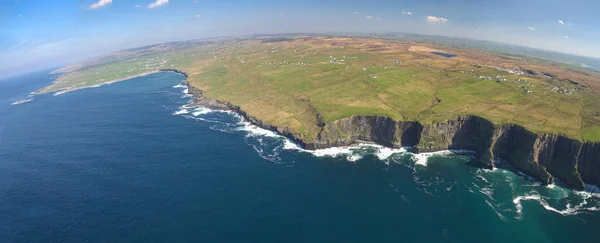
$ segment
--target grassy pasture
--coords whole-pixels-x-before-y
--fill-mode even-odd
[[[447,119],[463,114],[479,115],[496,123],[516,123],[536,133],[557,133],[581,140],[600,141],[600,98],[594,87],[600,87],[600,77],[578,72],[571,72],[558,65],[546,65],[475,51],[444,48],[421,44],[363,38],[306,37],[276,41],[243,40],[218,44],[191,44],[181,48],[168,48],[164,51],[119,53],[119,59],[75,68],[59,77],[57,83],[44,88],[41,93],[91,86],[165,68],[177,69],[188,73],[190,84],[202,90],[207,97],[230,102],[268,123],[294,130],[310,141],[318,131],[315,109],[326,123],[355,115],[382,115],[398,120],[418,121],[426,123]],[[536,75],[512,74],[497,68],[534,70]],[[553,87],[580,90],[567,94],[552,92]],[[433,51],[457,54],[456,58],[447,58],[429,53]],[[502,76],[500,81],[483,79],[479,76],[495,77]],[[541,73],[551,73],[555,78],[544,77]],[[565,80],[578,81],[581,86]]]

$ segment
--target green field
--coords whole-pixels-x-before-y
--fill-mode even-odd
[[[207,98],[228,101],[267,123],[277,126],[290,128],[307,141],[313,140],[319,130],[316,111],[326,123],[355,115],[382,115],[398,120],[419,121],[425,124],[467,114],[481,116],[495,123],[513,123],[521,125],[532,132],[562,134],[579,140],[600,141],[600,99],[595,90],[600,83],[599,78],[587,73],[569,71],[562,66],[521,60],[467,50],[443,48],[429,45],[364,38],[298,37],[298,39],[257,39],[216,42],[172,43],[116,53],[107,58],[92,60],[79,65],[65,68],[57,83],[40,90],[41,93],[69,90],[90,86],[162,69],[176,69],[187,73],[189,83],[202,90]],[[457,54],[456,58],[447,58],[431,54],[431,50]],[[518,70],[532,70],[536,74],[513,74],[503,69]],[[560,92],[552,91],[556,86]],[[569,90],[567,95],[562,90]]]

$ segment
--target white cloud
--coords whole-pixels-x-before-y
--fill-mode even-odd
[[[402,14],[407,15],[412,15],[412,12],[402,12]]]
[[[448,22],[448,19],[441,17],[431,16],[427,16],[426,19],[427,22],[434,24],[444,24]]]
[[[99,0],[99,1],[89,6],[89,9],[96,9],[101,8],[107,5],[110,5],[112,2],[112,0]]]
[[[353,12],[353,14],[357,15],[361,13],[358,12]]]
[[[528,27],[526,28],[533,31],[537,30],[533,27]]]
[[[156,0],[155,2],[148,5],[147,7],[150,8],[154,8],[159,7],[163,5],[168,4],[169,0]]]
[[[569,36],[563,36],[567,39],[569,39]]]
[[[563,22],[565,21],[560,20],[557,21],[562,25],[566,24]]]
[[[200,18],[201,16],[201,14],[196,14],[195,16],[196,18]]]
[[[137,8],[141,8],[142,6],[143,5],[138,5],[140,4],[134,6]]]
[[[372,19],[372,16],[367,16],[364,18],[368,19]]]

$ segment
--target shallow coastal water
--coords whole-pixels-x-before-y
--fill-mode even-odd
[[[377,146],[365,145],[305,152],[286,139],[271,132],[249,125],[234,113],[186,106],[190,99],[184,93],[183,76],[173,73],[159,73],[91,89],[85,89],[56,96],[48,95],[36,97],[33,101],[12,105],[17,100],[26,99],[29,93],[52,80],[44,72],[0,82],[0,242],[137,242],[160,241],[240,242],[255,241],[284,242],[331,241],[340,242],[390,241],[413,242],[597,242],[596,230],[600,224],[600,194],[587,192],[574,192],[558,186],[543,186],[511,169],[506,163],[498,162],[500,169],[488,170],[471,166],[469,154],[456,155],[448,152],[414,155],[402,150],[392,150]]]

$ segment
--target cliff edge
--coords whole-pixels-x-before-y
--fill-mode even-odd
[[[600,143],[583,142],[555,134],[535,134],[516,124],[495,124],[481,117],[470,115],[457,116],[456,118],[427,124],[423,124],[417,121],[398,121],[382,116],[352,116],[329,123],[319,122],[320,131],[312,138],[303,137],[297,132],[284,127],[279,127],[268,124],[242,110],[239,106],[230,103],[203,98],[203,92],[187,84],[194,99],[193,103],[219,109],[233,110],[253,124],[276,132],[292,140],[303,148],[312,150],[340,146],[346,146],[365,141],[392,148],[411,147],[414,153],[447,150],[470,150],[477,153],[475,163],[487,168],[494,168],[494,161],[498,159],[506,161],[522,172],[539,180],[545,184],[552,184],[556,178],[563,182],[572,189],[585,190],[585,184],[600,186]],[[320,116],[316,110],[315,116],[320,120]]]

